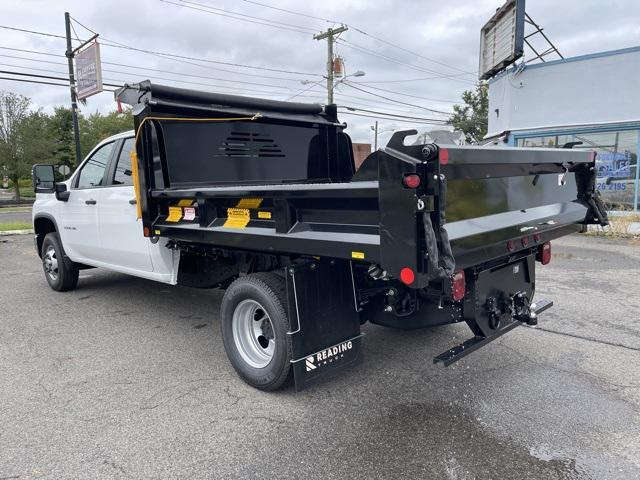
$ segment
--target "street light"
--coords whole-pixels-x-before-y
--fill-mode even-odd
[[[333,96],[333,89],[348,78],[355,77],[362,77],[366,75],[365,71],[358,70],[352,74],[346,75],[344,77],[330,85],[330,89],[328,93],[328,97],[332,102]],[[301,85],[317,84],[321,83],[321,81],[301,80]],[[327,80],[327,76],[323,76],[323,80]]]
[[[377,151],[378,139],[378,134],[380,133],[391,132],[395,131],[398,127],[394,124],[390,125],[387,129],[378,129],[378,122],[376,119],[375,125],[370,126],[371,130],[374,131],[374,151]]]

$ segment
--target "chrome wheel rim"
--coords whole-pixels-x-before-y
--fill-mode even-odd
[[[43,264],[44,270],[51,280],[56,281],[58,278],[58,262],[54,246],[49,245],[47,248],[43,257]]]
[[[273,357],[275,349],[275,334],[270,317],[262,305],[256,301],[251,299],[247,299],[240,302],[236,307],[233,314],[232,323],[233,338],[236,347],[244,361],[251,366],[255,368],[263,368],[267,366]]]

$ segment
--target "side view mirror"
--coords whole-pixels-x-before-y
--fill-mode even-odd
[[[70,191],[67,190],[67,185],[63,183],[55,185],[55,189],[56,199],[60,201],[68,201],[68,200],[70,196]]]
[[[35,164],[32,169],[32,180],[35,193],[55,193],[56,199],[62,201],[66,201],[69,199],[70,193],[67,189],[66,184],[58,184],[56,181],[55,165],[43,164]]]
[[[37,164],[32,167],[32,181],[35,193],[51,193],[55,192],[55,173],[53,165],[43,164]]]

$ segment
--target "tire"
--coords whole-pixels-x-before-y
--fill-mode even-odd
[[[43,241],[41,254],[45,277],[49,285],[52,289],[60,292],[72,290],[76,288],[78,281],[79,271],[75,264],[65,255],[59,236],[55,231],[46,235]]]
[[[238,278],[227,289],[222,300],[220,317],[223,342],[229,360],[240,377],[251,386],[264,391],[273,391],[288,385],[292,377],[291,362],[291,343],[288,335],[289,325],[287,310],[286,284],[284,278],[274,273],[258,273]]]

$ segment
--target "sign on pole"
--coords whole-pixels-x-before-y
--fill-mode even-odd
[[[508,0],[481,29],[479,71],[479,78],[484,81],[509,66],[523,55],[524,47],[525,0]]]
[[[99,93],[103,91],[99,43],[95,41],[80,51],[75,55],[76,77],[76,88],[78,101],[97,93]]]

